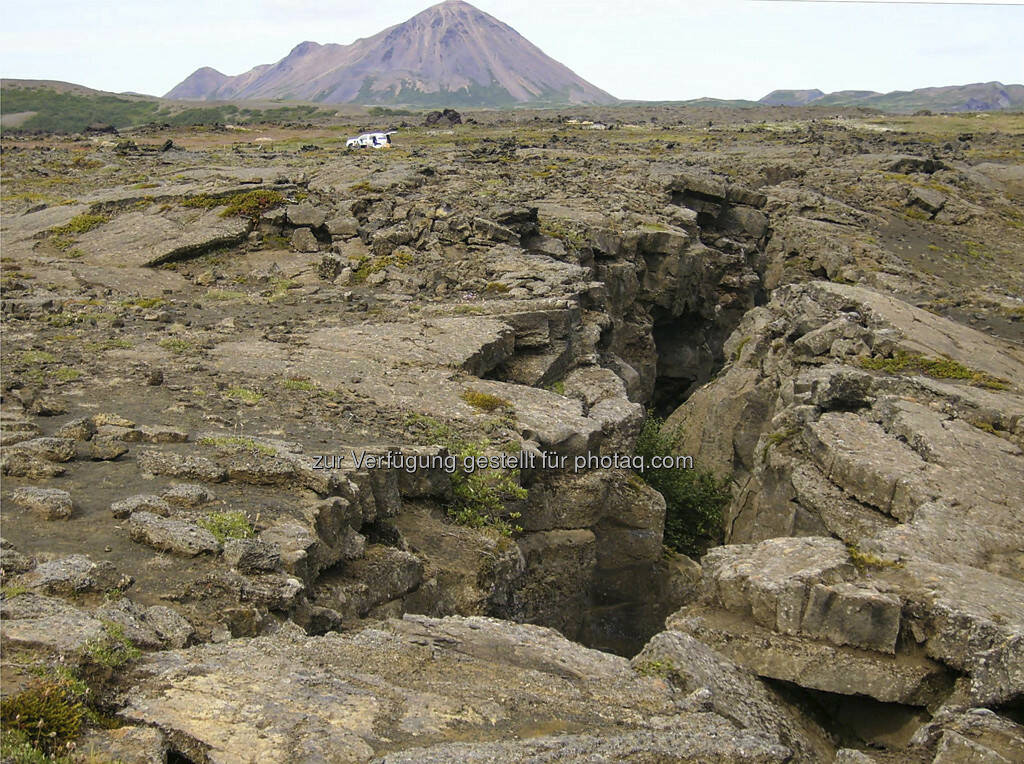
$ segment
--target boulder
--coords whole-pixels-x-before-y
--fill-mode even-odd
[[[194,557],[201,554],[215,554],[220,550],[220,546],[213,534],[197,525],[185,521],[161,517],[149,512],[136,512],[131,515],[129,527],[130,534],[133,540],[146,544],[158,550],[169,552],[187,557]]]
[[[59,489],[26,487],[22,487],[15,490],[10,496],[15,505],[38,514],[43,518],[49,520],[66,519],[71,516],[73,508],[72,498],[69,492]]]

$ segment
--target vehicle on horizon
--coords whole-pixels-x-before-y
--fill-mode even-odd
[[[375,132],[367,133],[348,139],[346,143],[346,148],[373,148],[380,149],[390,147],[392,143],[390,136],[397,131],[390,131],[388,132]]]

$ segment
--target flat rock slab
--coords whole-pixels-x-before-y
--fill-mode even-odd
[[[253,225],[248,219],[237,217],[221,217],[221,207],[208,210],[177,208],[162,213],[128,212],[80,236],[75,246],[84,253],[80,259],[87,264],[126,267],[147,267],[182,258],[218,247],[237,244],[244,240]]]
[[[501,322],[482,318],[460,319],[436,318],[413,324],[374,324],[318,330],[308,337],[309,344],[314,347],[335,352],[345,356],[355,356],[393,364],[410,363],[433,366],[448,366],[461,369],[476,376],[481,376],[510,357],[514,349],[514,334],[512,328]]]
[[[925,657],[890,656],[776,633],[729,614],[698,612],[683,609],[668,619],[666,629],[688,634],[759,676],[791,682],[805,688],[846,695],[866,695],[880,701],[924,707],[943,698],[951,690],[952,679],[941,665]]]
[[[968,366],[1019,385],[1024,378],[1024,350],[963,325],[912,306],[900,299],[864,288],[828,282],[813,282],[812,290],[829,293],[858,304],[871,313],[873,317],[889,324],[905,336],[900,345],[909,352],[918,353],[934,358],[948,357]]]
[[[793,752],[764,730],[749,728],[714,713],[687,709],[684,694],[663,681],[637,674],[625,659],[579,647],[549,629],[478,618],[434,619],[410,615],[359,632],[312,638],[293,633],[149,655],[140,666],[140,682],[129,694],[121,716],[168,732],[182,754],[212,762],[273,761],[366,761],[386,753],[395,761],[450,761],[457,752],[460,760],[517,759],[525,750],[571,752],[576,760],[643,758],[653,760],[675,750],[694,762],[713,752],[732,761],[785,761]]]

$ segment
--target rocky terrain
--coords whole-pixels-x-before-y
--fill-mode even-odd
[[[554,112],[464,113],[464,124],[399,129],[388,151],[346,151],[345,137],[369,126],[161,129],[88,137],[3,139],[2,535],[3,761],[38,761],[39,751],[74,761],[683,761],[992,762],[1024,760],[1024,145],[1024,119],[1008,114],[901,118],[812,112],[582,108],[573,122]],[[680,508],[630,468],[575,467],[577,457],[634,453],[654,413],[663,441],[729,486],[721,521],[688,556],[665,546]],[[448,470],[443,461],[524,455],[523,469]]]

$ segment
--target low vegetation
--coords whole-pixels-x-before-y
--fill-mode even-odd
[[[973,385],[1000,390],[1009,388],[1010,382],[969,367],[952,359],[946,358],[936,359],[899,350],[894,356],[885,358],[881,357],[862,358],[859,363],[863,368],[896,374],[903,373],[919,373],[933,378],[965,380]]]
[[[198,439],[198,444],[228,450],[236,451],[241,450],[250,451],[256,454],[271,456],[277,454],[274,448],[248,437],[240,436],[206,436]]]
[[[230,388],[224,391],[224,396],[230,399],[238,400],[247,404],[254,405],[262,400],[264,396],[261,392],[245,388]]]
[[[121,668],[128,663],[138,659],[142,653],[125,634],[124,627],[108,620],[104,625],[104,634],[87,644],[84,653],[86,658],[98,665],[113,669]]]
[[[127,97],[99,92],[63,92],[50,87],[3,87],[0,109],[3,114],[34,113],[12,130],[5,128],[5,132],[28,132],[77,133],[86,131],[91,125],[99,124],[122,128],[153,123],[160,123],[175,126],[199,126],[223,124],[252,124],[268,122],[303,122],[320,117],[332,115],[334,111],[310,105],[279,106],[263,109],[242,107],[232,104],[196,107],[180,107],[157,99]]]
[[[448,517],[458,524],[474,528],[490,528],[507,537],[523,530],[517,523],[522,513],[506,510],[506,503],[525,500],[527,492],[519,483],[519,470],[480,469],[469,473],[458,471],[452,476],[453,502],[447,509]],[[430,417],[414,415],[407,420],[409,425],[420,432],[429,443],[445,447],[461,464],[486,455],[493,444],[486,438],[471,439],[460,434],[454,428]]]
[[[194,355],[202,352],[202,348],[196,343],[185,339],[177,338],[166,338],[156,343],[161,347],[177,355]]]
[[[186,198],[180,203],[187,208],[212,209],[223,206],[221,217],[244,217],[256,220],[265,212],[285,204],[286,200],[280,192],[266,189],[258,189],[252,191],[225,196],[215,196],[207,194],[200,194]]]
[[[482,412],[491,413],[501,409],[511,409],[512,404],[507,400],[491,394],[474,390],[466,390],[460,396],[464,401],[477,410]]]
[[[701,469],[662,468],[645,470],[641,478],[664,497],[666,504],[664,544],[674,550],[693,557],[699,556],[709,547],[722,541],[723,512],[731,498],[729,481],[718,477],[710,471]],[[664,421],[650,415],[644,423],[636,445],[636,453],[648,463],[653,457],[669,455],[678,451],[677,438],[665,432]]]
[[[230,539],[241,539],[252,538],[255,534],[254,530],[245,514],[240,511],[214,512],[198,520],[197,524],[208,531],[216,538],[218,542],[223,543]]]
[[[38,760],[45,761],[44,756],[66,752],[70,743],[79,733],[86,715],[86,709],[77,684],[55,675],[34,679],[20,692],[0,699],[0,720],[3,726],[5,762],[12,752],[17,751],[25,761],[32,761],[33,752],[39,755]]]
[[[847,544],[847,550],[851,561],[858,571],[863,572],[870,569],[893,568],[900,568],[904,567],[902,562],[886,560],[875,555],[861,550],[856,544]]]
[[[74,217],[66,224],[49,229],[49,240],[56,248],[67,252],[71,251],[79,235],[86,233],[95,229],[109,221],[107,216],[96,214],[81,214]]]

